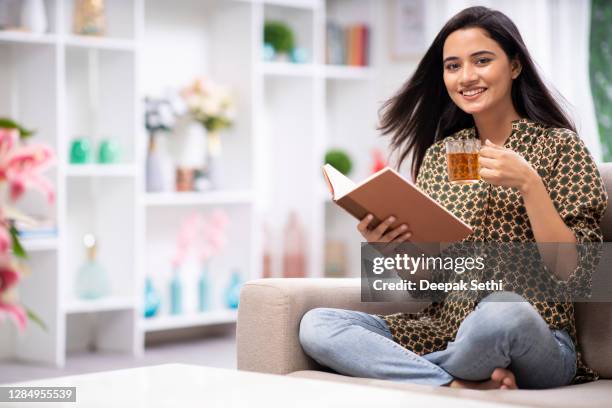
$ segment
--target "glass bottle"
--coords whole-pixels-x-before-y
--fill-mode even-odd
[[[242,279],[238,270],[233,270],[229,283],[225,291],[225,300],[226,306],[232,309],[237,309],[239,304],[240,291],[242,284]]]
[[[94,234],[86,234],[83,238],[83,243],[87,251],[87,259],[83,265],[78,270],[75,288],[77,297],[84,299],[97,299],[106,296],[110,293],[110,283],[109,278],[104,268],[98,263],[96,258],[97,244]]]
[[[144,309],[144,317],[149,318],[154,317],[158,313],[161,302],[159,294],[155,288],[152,280],[150,276],[147,276],[145,283],[145,294],[144,301],[145,299]]]
[[[201,269],[200,274],[198,281],[198,310],[201,312],[207,311],[210,306],[210,295],[209,268],[208,262],[204,262]]]
[[[176,267],[173,272],[173,276],[170,282],[170,314],[175,315],[181,314],[183,311],[183,291],[182,284],[179,273],[179,269],[180,268]]]

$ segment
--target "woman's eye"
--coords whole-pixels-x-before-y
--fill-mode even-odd
[[[491,59],[489,58],[480,58],[476,60],[477,64],[485,64],[491,61]]]
[[[454,70],[458,69],[459,65],[456,63],[450,63],[446,65],[446,69],[450,71],[454,71]]]

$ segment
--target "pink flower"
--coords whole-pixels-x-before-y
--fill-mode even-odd
[[[202,232],[202,238],[200,242],[199,254],[200,262],[204,262],[216,254],[220,252],[222,248],[226,245],[225,229],[229,222],[229,218],[226,212],[221,210],[215,210],[203,225]]]
[[[7,303],[0,301],[0,321],[2,323],[7,316],[12,319],[18,328],[21,333],[25,330],[27,323],[27,315],[25,311],[20,305]]]
[[[19,274],[17,270],[11,265],[10,261],[6,255],[1,262],[0,260],[0,295],[6,291],[14,286],[18,282],[19,278]]]
[[[11,238],[9,232],[1,220],[0,222],[0,256],[4,256],[9,253],[8,252],[11,247]],[[0,220],[2,216],[1,213],[1,209],[0,211]]]
[[[6,157],[0,155],[0,175],[4,175],[4,179],[9,183],[10,187],[11,199],[16,200],[22,195],[29,186],[36,188],[46,194],[49,202],[53,202],[55,198],[53,187],[49,181],[42,177],[41,173],[48,169],[54,160],[53,150],[45,145],[38,144],[13,148]]]
[[[177,245],[175,254],[172,261],[173,266],[176,267],[183,263],[187,255],[190,246],[192,246],[197,234],[198,229],[202,222],[202,216],[199,214],[194,212],[184,220],[179,231],[176,244]]]

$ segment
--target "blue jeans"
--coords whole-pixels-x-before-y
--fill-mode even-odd
[[[447,349],[420,356],[394,342],[390,331],[385,321],[379,317],[362,312],[329,308],[316,308],[306,313],[300,322],[299,340],[305,352],[317,362],[342,374],[359,377],[383,379],[429,385],[446,385],[455,378],[473,381],[488,380],[496,367],[507,368],[514,373],[519,388],[550,388],[569,384],[576,373],[576,356],[573,342],[565,330],[551,330],[533,306],[517,294],[506,292],[496,292],[484,298],[461,324],[454,341],[448,342]]]

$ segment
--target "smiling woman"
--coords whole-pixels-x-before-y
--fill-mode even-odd
[[[503,13],[483,7],[471,7],[457,14],[441,29],[415,71],[398,93],[383,105],[380,129],[391,136],[391,147],[401,152],[398,167],[411,155],[413,174],[420,189],[472,227],[474,231],[465,241],[490,242],[582,243],[602,240],[600,222],[607,205],[607,194],[592,156],[576,133],[573,125],[542,81],[515,24]],[[354,311],[322,308],[309,311],[301,321],[300,338],[304,350],[320,363],[344,374],[434,385],[475,388],[548,388],[597,379],[597,374],[584,363],[577,337],[573,304],[543,301],[536,282],[520,295],[505,286],[503,291],[473,296],[465,291],[451,291],[443,301],[433,303],[419,313],[398,313],[390,315],[372,315]],[[481,141],[478,182],[461,186],[450,182],[447,175],[445,141]],[[577,266],[576,252],[566,251],[567,258],[562,260],[540,253],[551,277],[570,286],[582,279],[590,280],[590,267]],[[368,242],[403,242],[409,240],[410,230],[401,225],[391,230],[392,216],[373,229],[369,226],[371,219],[364,217],[357,228]],[[530,266],[517,259],[513,266],[517,280],[529,278]],[[489,259],[491,271],[501,267],[496,259]]]

